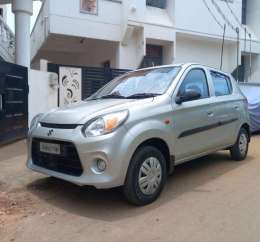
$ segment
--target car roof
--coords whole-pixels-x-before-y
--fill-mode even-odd
[[[150,70],[162,68],[173,67],[181,67],[186,69],[187,68],[191,66],[197,66],[206,68],[212,71],[215,71],[224,75],[230,76],[230,74],[222,71],[216,68],[209,66],[197,63],[178,63],[174,64],[165,65],[150,67],[146,68],[142,68],[135,71],[146,70]]]

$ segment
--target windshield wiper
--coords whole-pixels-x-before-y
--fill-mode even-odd
[[[160,95],[161,94],[151,93],[136,93],[138,94],[134,94],[126,97],[128,99],[141,99],[155,97]]]
[[[117,94],[112,94],[114,93],[111,94],[102,96],[97,98],[98,99],[114,99],[112,98],[117,99],[124,99],[127,97]]]
[[[87,100],[92,100],[109,99],[141,99],[155,97],[160,95],[161,94],[151,93],[139,93],[128,96],[123,96],[118,94],[112,93],[113,94],[103,95],[105,96],[95,97]]]

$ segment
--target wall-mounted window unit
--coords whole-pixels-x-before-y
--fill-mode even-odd
[[[149,6],[160,8],[165,9],[166,7],[166,0],[146,0],[146,5]]]

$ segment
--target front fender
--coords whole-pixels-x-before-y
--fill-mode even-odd
[[[126,126],[127,131],[125,136],[124,137],[121,142],[122,146],[121,148],[125,147],[124,148],[125,152],[125,161],[122,165],[122,169],[123,177],[126,177],[129,165],[134,154],[137,148],[144,142],[150,139],[156,138],[161,139],[167,144],[170,152],[170,154],[174,154],[173,149],[173,145],[174,139],[171,126],[166,124],[162,121],[156,120],[150,121],[152,120],[149,120],[145,121],[139,122],[130,127]]]
[[[125,136],[123,140],[128,143],[127,147],[127,156],[129,160],[127,163],[125,161],[126,166],[124,168],[125,171],[127,171],[130,161],[132,157],[139,145],[146,141],[150,139],[157,138],[162,139],[168,146],[171,155],[172,154],[174,153],[173,148],[174,139],[171,125],[170,124],[166,125],[163,121],[157,120],[148,120],[146,121],[139,122],[130,127],[126,127],[128,131]]]

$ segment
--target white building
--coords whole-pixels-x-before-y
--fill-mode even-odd
[[[144,66],[182,62],[197,62],[220,68],[223,28],[226,23],[226,29],[223,62],[223,70],[230,72],[236,71],[237,61],[241,64],[239,71],[240,79],[255,81],[259,80],[260,68],[260,24],[258,17],[260,13],[260,1],[254,0],[192,0],[82,0],[88,4],[93,4],[91,11],[82,11],[81,0],[67,1],[57,0],[45,0],[31,35],[31,47],[32,67],[40,68],[40,60],[45,59],[51,62],[59,64],[100,67],[109,65],[115,68],[134,69]],[[235,28],[239,27],[239,45],[237,41],[237,35]]]
[[[57,92],[58,82],[58,75],[46,71],[43,59],[53,63],[72,66],[91,66],[96,67],[109,66],[122,69],[134,69],[145,66],[183,62],[197,62],[219,68],[221,61],[221,54],[224,25],[226,25],[225,41],[223,59],[223,70],[236,73],[238,62],[240,66],[238,72],[240,80],[260,82],[260,0],[133,0],[43,0],[42,7],[32,32],[30,45],[30,19],[33,13],[33,0],[0,0],[0,4],[12,4],[12,10],[15,16],[15,38],[6,24],[4,14],[0,19],[0,55],[4,60],[28,67],[36,68],[43,71],[28,70],[29,96],[29,122],[38,112],[45,112],[58,106],[57,100],[61,97],[61,87]],[[237,42],[236,28],[240,29]]]

